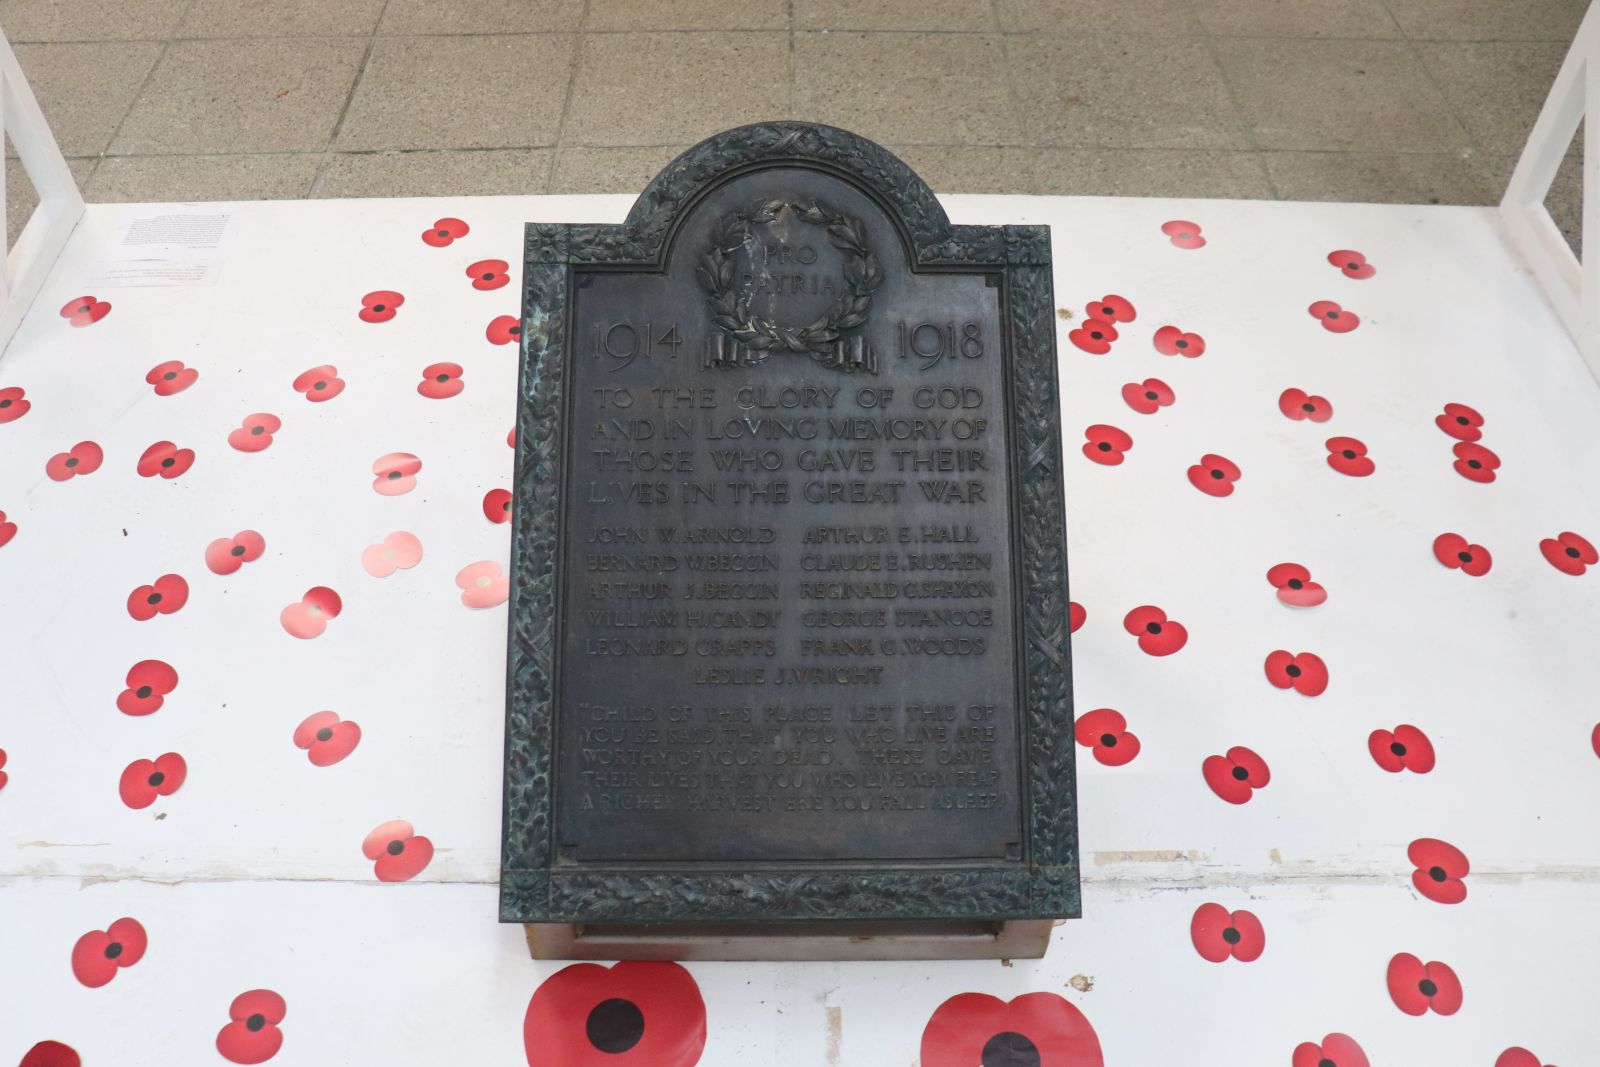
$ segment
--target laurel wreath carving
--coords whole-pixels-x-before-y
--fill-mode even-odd
[[[864,226],[859,219],[836,211],[818,200],[795,202],[778,199],[761,199],[746,212],[732,212],[723,219],[695,274],[699,282],[710,294],[708,301],[713,323],[753,351],[764,353],[773,350],[827,356],[843,332],[864,323],[875,291],[883,281],[883,272],[866,243]],[[734,256],[754,238],[754,227],[773,222],[786,208],[807,224],[825,227],[829,242],[846,254],[843,274],[848,291],[836,297],[828,314],[801,328],[786,326],[750,313],[750,293],[741,293],[735,285]]]

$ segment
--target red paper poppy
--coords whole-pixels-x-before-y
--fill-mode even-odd
[[[379,290],[368,293],[361,298],[362,307],[358,315],[361,320],[370,323],[379,323],[389,321],[395,317],[397,308],[404,303],[405,298],[399,292]]]
[[[1396,773],[1406,770],[1420,774],[1428,773],[1435,765],[1435,752],[1431,741],[1423,731],[1413,725],[1400,724],[1391,731],[1382,729],[1374,730],[1368,738],[1369,751],[1375,762],[1387,772]]]
[[[1329,438],[1325,443],[1328,453],[1327,462],[1330,467],[1339,473],[1354,477],[1363,477],[1373,474],[1376,465],[1367,455],[1367,446],[1357,438],[1340,436]]]
[[[177,360],[169,360],[158,364],[146,373],[145,379],[147,383],[152,385],[157,396],[171,396],[188,388],[198,379],[198,372]]]
[[[437,220],[429,229],[422,232],[421,237],[424,243],[434,247],[442,247],[450,245],[454,240],[469,233],[470,229],[467,223],[460,219],[446,216]]]
[[[2,770],[0,770],[0,789],[4,788],[8,780],[8,775]],[[0,768],[4,767],[7,759],[5,751],[0,748]]]
[[[1469,480],[1480,483],[1492,482],[1496,479],[1495,471],[1501,464],[1499,457],[1493,452],[1480,444],[1464,442],[1452,446],[1456,459],[1453,465],[1456,472]]]
[[[346,382],[338,376],[337,368],[333,365],[321,365],[309,369],[296,376],[292,383],[293,390],[303,394],[310,402],[324,402],[337,396],[344,390]]]
[[[138,621],[146,621],[158,614],[172,614],[181,609],[187,601],[189,591],[187,583],[179,574],[168,574],[160,577],[152,584],[138,587],[129,594],[127,601],[127,609],[131,617]]]
[[[1125,452],[1133,447],[1133,439],[1125,432],[1113,426],[1097,423],[1086,428],[1085,432],[1086,442],[1082,447],[1083,454],[1092,461],[1104,465],[1116,465],[1123,462]]]
[[[410,491],[416,484],[415,476],[420,470],[422,464],[419,458],[412,454],[396,452],[387,454],[374,461],[372,471],[374,476],[373,489],[381,495],[400,495]]]
[[[136,466],[137,473],[144,478],[158,476],[169,480],[177,477],[188,471],[194,462],[195,454],[192,449],[180,449],[171,441],[158,441],[149,446],[141,455]]]
[[[1339,268],[1346,277],[1359,280],[1373,277],[1377,270],[1368,263],[1366,258],[1361,252],[1350,250],[1336,250],[1328,255],[1327,259],[1329,263]]]
[[[387,535],[381,542],[368,546],[362,553],[362,567],[373,577],[383,578],[390,576],[398,569],[408,569],[420,562],[423,552],[420,540],[414,535],[405,531],[396,531]]]
[[[1098,1037],[1089,1021],[1076,1007],[1057,994],[1046,992],[1028,993],[1006,1002],[990,995],[968,992],[949,998],[934,1011],[921,1037],[920,1067],[978,1067],[982,1064],[1005,1065],[1047,1065],[1051,1067],[1104,1067],[1104,1058]]]
[[[1203,761],[1202,772],[1206,783],[1219,798],[1236,805],[1243,804],[1250,800],[1254,790],[1266,786],[1270,781],[1270,771],[1264,760],[1249,748],[1237,746],[1228,749],[1226,754],[1209,756]]]
[[[1319,423],[1328,421],[1334,412],[1329,401],[1322,396],[1308,394],[1300,389],[1291,387],[1284,390],[1279,399],[1279,410],[1287,417],[1293,420],[1307,420]]]
[[[1108,322],[1130,322],[1136,320],[1136,310],[1130,301],[1118,295],[1108,295],[1100,300],[1092,303],[1085,310],[1086,316]]]
[[[516,437],[517,433],[515,425],[508,432],[506,439],[507,446],[513,449],[516,449]]]
[[[490,320],[485,332],[488,340],[495,345],[503,345],[519,341],[521,334],[521,324],[519,319],[514,316],[502,315]]]
[[[1069,633],[1076,633],[1086,621],[1086,610],[1078,603],[1074,601],[1069,601]]]
[[[435,399],[454,397],[463,391],[465,385],[461,379],[464,370],[458,364],[443,362],[430,365],[423,370],[422,379],[417,388],[417,392],[424,397]]]
[[[175,669],[163,661],[151,659],[139,661],[130,668],[126,676],[126,687],[118,696],[116,705],[122,713],[132,716],[144,716],[159,710],[164,702],[164,697],[172,692],[178,685],[179,677]]]
[[[1124,627],[1131,634],[1137,636],[1140,649],[1151,656],[1165,656],[1180,650],[1187,643],[1187,630],[1182,624],[1168,619],[1166,613],[1158,607],[1146,605],[1134,608],[1125,616]]]
[[[242,425],[229,433],[228,442],[234,449],[245,452],[257,452],[265,449],[271,445],[273,439],[272,435],[281,427],[281,421],[274,415],[267,413],[254,413],[244,419]]]
[[[10,387],[0,390],[0,424],[8,423],[19,419],[31,409],[31,402],[25,399],[25,390],[20,387]]]
[[[1322,300],[1309,305],[1308,313],[1318,319],[1323,328],[1333,333],[1347,333],[1357,328],[1360,324],[1360,317],[1353,312],[1343,309],[1337,302]]]
[[[143,809],[153,804],[158,796],[170,796],[182,786],[187,774],[186,763],[180,754],[168,752],[153,760],[145,759],[135,760],[124,769],[119,779],[119,794],[124,804],[133,809]]]
[[[486,517],[493,523],[504,523],[509,521],[511,517],[512,495],[507,489],[497,488],[487,492],[482,501],[482,508]]]
[[[469,608],[482,609],[495,607],[505,602],[509,598],[510,578],[501,573],[499,564],[489,559],[470,564],[460,570],[455,577],[456,584],[462,591],[460,598],[462,603]]]
[[[1266,944],[1264,930],[1258,918],[1251,912],[1244,910],[1230,912],[1221,904],[1208,902],[1198,907],[1191,920],[1191,940],[1198,954],[1208,962],[1219,963],[1231,958],[1244,962],[1251,962],[1260,957]]]
[[[1322,585],[1312,580],[1309,570],[1300,564],[1287,562],[1274,565],[1267,573],[1268,582],[1277,590],[1277,598],[1285,604],[1295,607],[1311,607],[1323,603],[1327,598],[1326,590]]]
[[[1390,995],[1397,1007],[1408,1015],[1421,1016],[1431,1009],[1439,1015],[1452,1015],[1460,1008],[1463,1001],[1463,989],[1453,970],[1445,964],[1436,961],[1425,964],[1417,957],[1408,953],[1399,953],[1392,958],[1387,969],[1387,984]]]
[[[1597,723],[1591,733],[1591,746],[1594,750],[1597,757],[1600,757],[1600,723]],[[3,752],[0,752],[0,764],[3,764]]]
[[[1370,1063],[1364,1052],[1352,1038],[1341,1033],[1330,1033],[1324,1037],[1321,1043],[1303,1042],[1294,1049],[1290,1067],[1370,1067]]]
[[[264,538],[256,531],[244,530],[229,538],[221,538],[209,543],[205,553],[206,566],[215,574],[224,575],[235,573],[243,564],[260,558],[264,551]]]
[[[125,917],[115,921],[105,930],[93,930],[82,935],[75,944],[71,956],[71,966],[74,975],[82,985],[92,988],[102,987],[112,981],[119,969],[132,966],[141,959],[147,949],[147,935],[142,925],[132,918]]]
[[[1086,713],[1078,717],[1075,724],[1075,737],[1078,743],[1092,748],[1094,759],[1107,766],[1121,766],[1133,761],[1141,747],[1138,738],[1126,730],[1126,721],[1121,713],[1109,708],[1101,708]]]
[[[350,754],[360,741],[361,730],[355,721],[341,720],[336,712],[325,710],[313,713],[300,723],[293,735],[294,745],[308,752],[308,759],[314,766],[323,767],[338,763]]]
[[[1175,399],[1174,391],[1164,382],[1155,378],[1149,378],[1140,383],[1127,383],[1122,388],[1122,397],[1129,407],[1141,414],[1152,414],[1162,407],[1171,405]]]
[[[1441,414],[1436,417],[1435,422],[1439,429],[1450,436],[1462,441],[1472,442],[1479,440],[1482,435],[1481,429],[1485,421],[1483,416],[1472,407],[1457,403],[1446,403]]]
[[[283,1035],[279,1027],[287,1012],[286,1003],[280,995],[270,990],[258,989],[242,993],[233,1000],[229,1009],[230,1022],[219,1031],[215,1042],[218,1052],[229,1061],[240,1064],[257,1064],[272,1058],[282,1046]]]
[[[1201,462],[1188,468],[1187,476],[1192,485],[1207,495],[1222,497],[1230,495],[1234,489],[1234,484],[1243,474],[1235,463],[1215,453],[1202,456]]]
[[[1518,1046],[1513,1046],[1502,1052],[1495,1062],[1494,1067],[1542,1067],[1540,1058],[1525,1048]]]
[[[1161,232],[1169,237],[1173,245],[1187,249],[1197,249],[1205,246],[1206,240],[1201,234],[1201,227],[1195,223],[1183,220],[1172,220],[1161,225]]]
[[[1584,537],[1574,532],[1568,531],[1560,534],[1555,538],[1547,538],[1540,541],[1540,549],[1547,561],[1558,570],[1570,575],[1582,575],[1587,567],[1600,561],[1600,552]]]
[[[693,1067],[701,1058],[707,1035],[705,1007],[693,975],[677,963],[658,961],[625,961],[607,967],[592,963],[571,964],[550,976],[533,992],[522,1024],[525,1052],[530,1067]]]
[[[1460,903],[1467,896],[1467,888],[1462,880],[1470,871],[1468,859],[1459,849],[1441,840],[1423,837],[1412,842],[1408,847],[1407,855],[1415,867],[1412,877],[1413,884],[1419,893],[1436,903],[1451,904]]]
[[[96,322],[105,317],[111,309],[111,303],[99,300],[90,294],[69,300],[59,311],[61,317],[66,318],[71,326],[84,327]]]
[[[84,475],[92,473],[99,468],[103,460],[103,451],[94,441],[82,441],[66,452],[57,454],[48,461],[45,470],[48,477],[56,481],[64,481],[78,475]]]
[[[1265,673],[1270,683],[1281,689],[1293,689],[1304,696],[1313,697],[1325,691],[1330,680],[1324,661],[1314,653],[1304,652],[1295,655],[1283,650],[1275,650],[1267,656],[1265,662]]]
[[[1440,563],[1451,569],[1460,569],[1470,576],[1482,576],[1492,568],[1492,557],[1488,550],[1479,545],[1468,543],[1464,537],[1455,533],[1445,533],[1438,536],[1433,543],[1434,554]]]
[[[308,590],[299,602],[286,606],[280,614],[280,623],[287,632],[296,638],[309,639],[319,636],[325,631],[328,620],[338,616],[342,609],[342,600],[335,591],[329,588],[318,586]]]
[[[510,281],[507,273],[508,265],[506,261],[488,259],[475,262],[467,267],[465,273],[471,280],[472,288],[479,290],[494,290],[504,286]]]
[[[1118,339],[1118,334],[1112,323],[1096,318],[1089,318],[1079,327],[1069,332],[1068,337],[1069,341],[1082,350],[1094,354],[1101,355],[1109,352],[1111,343]]]
[[[1187,358],[1197,358],[1205,352],[1205,342],[1201,335],[1182,331],[1177,326],[1167,325],[1158,329],[1153,336],[1153,345],[1158,352],[1167,355],[1181,355]]]
[[[418,874],[428,865],[434,853],[434,847],[428,838],[415,835],[411,824],[403,820],[392,820],[377,827],[365,837],[362,848],[364,856],[375,862],[374,868],[377,879],[387,882],[406,881]]]
[[[47,1040],[36,1043],[24,1055],[18,1067],[81,1067],[81,1059],[76,1051],[69,1046],[52,1040]]]
[[[8,521],[4,511],[0,511],[0,547],[2,547],[11,541],[15,535],[18,528],[15,522]]]

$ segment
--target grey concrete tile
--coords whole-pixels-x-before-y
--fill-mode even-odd
[[[1467,136],[1408,44],[1401,42],[1336,40],[1316,41],[1253,39],[1214,39],[1220,64],[1256,143],[1261,149],[1440,152],[1465,149]]]
[[[111,147],[112,154],[129,155],[158,153],[187,154],[321,150],[326,146],[355,79],[367,41],[355,38],[319,38],[311,39],[263,39],[172,42]]]
[[[1127,34],[1185,35],[1195,32],[1199,28],[1188,0],[994,0],[1001,31],[1058,34],[1064,36],[1083,36],[1101,32]]]
[[[1006,85],[1004,60],[999,36],[970,34],[904,34],[796,33],[795,38],[795,111],[807,119],[841,126],[885,144],[1017,144],[1024,138]]]
[[[643,3],[638,0],[590,0],[585,29],[606,31],[623,30],[692,30],[789,29],[788,0],[675,0],[669,3]]]
[[[1004,193],[1027,194],[1037,192],[1036,164],[1037,150],[1022,147],[909,145],[888,147],[939,193]]]
[[[1571,43],[1587,6],[1587,0],[1385,0],[1403,31],[1413,39],[1493,40],[1551,40]]]
[[[558,150],[554,174],[548,191],[552,193],[638,193],[663,167],[689,145],[660,147],[564,147]]]
[[[1376,153],[1271,151],[1261,153],[1268,172],[1282,200],[1440,204],[1491,204],[1499,201],[1499,190],[1491,185],[1473,159],[1452,153]]]
[[[388,152],[332,155],[315,186],[313,196],[322,198],[501,195],[534,194],[547,192],[551,149],[506,149],[498,150]]]
[[[577,40],[572,34],[551,35],[394,37],[377,39],[350,104],[338,141],[339,149],[476,148],[525,147],[555,143]]]
[[[171,36],[190,0],[118,0],[114,7],[103,0],[0,0],[0,26],[13,44],[47,41],[161,40]]]
[[[1067,38],[1007,38],[1008,72],[1017,96],[1028,139],[1040,145],[1088,147],[1245,148],[1249,146],[1219,69],[1208,50],[1181,39],[1128,35],[1097,35]]]
[[[161,44],[152,42],[17,44],[14,51],[62,152],[67,156],[91,156],[104,151],[161,52]]]
[[[190,201],[298,199],[307,197],[323,156],[319,153],[228,156],[170,156],[104,157],[83,191],[86,200],[94,202],[186,202]]]
[[[37,191],[28,176],[20,158],[5,159],[6,205],[6,224],[8,249],[22,231],[38,201]],[[68,159],[67,164],[80,191],[95,169],[96,159]]]
[[[589,35],[584,38],[564,130],[564,143],[595,146],[628,146],[692,143],[720,130],[754,121],[784,117],[790,102],[788,34],[779,32],[707,33],[624,33]]]
[[[799,30],[916,30],[974,32],[989,32],[997,27],[990,0],[918,0],[914,2],[886,2],[869,0],[793,0],[795,28]]]
[[[389,0],[378,30],[379,34],[420,34],[424,35],[526,33],[574,31],[580,27],[585,0]]]
[[[1195,12],[1206,33],[1221,36],[1318,38],[1400,38],[1401,32],[1382,0],[1194,0]]]
[[[1481,152],[1492,154],[1513,154],[1521,151],[1565,56],[1566,46],[1552,42],[1518,42],[1514,43],[1420,43],[1415,46],[1427,70],[1436,81]]]
[[[313,35],[352,35],[372,33],[382,12],[384,0],[197,0],[180,25],[178,37],[259,37]]]
[[[1251,151],[1148,149],[1045,149],[1036,154],[1034,193],[1064,195],[1102,195],[1191,198],[1271,199],[1272,193],[1259,154]]]

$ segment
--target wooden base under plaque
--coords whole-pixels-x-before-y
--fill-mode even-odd
[[[869,960],[1030,959],[1044,957],[1056,919],[1007,921],[919,922],[836,921],[748,924],[523,924],[532,958],[562,960]]]

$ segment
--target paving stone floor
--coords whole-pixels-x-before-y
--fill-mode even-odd
[[[1484,204],[1496,202],[1584,10],[1579,0],[371,0],[0,0],[0,19],[89,201],[328,197],[634,190],[683,147],[722,128],[762,118],[797,117],[845,126],[894,148],[939,191],[1149,195]],[[1578,181],[1573,157],[1551,197],[1557,216],[1574,227]]]

